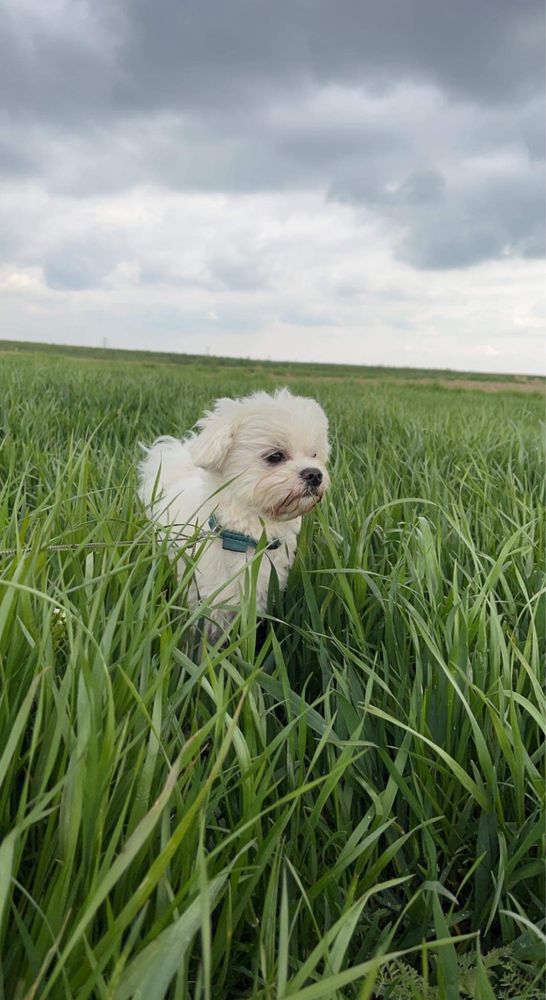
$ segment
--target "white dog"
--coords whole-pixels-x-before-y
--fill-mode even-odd
[[[265,612],[271,571],[274,566],[280,587],[284,589],[295,552],[302,517],[321,500],[329,482],[326,466],[329,451],[327,418],[316,400],[292,395],[286,388],[271,395],[261,391],[242,399],[221,398],[197,423],[199,432],[181,440],[170,437],[159,438],[147,451],[140,465],[140,495],[152,519],[169,530],[170,543],[175,549],[194,536],[200,549],[189,597],[192,608],[202,602],[218,610],[211,612],[215,623],[224,625],[239,607],[247,563],[255,558],[257,546],[264,549],[259,565],[256,592],[258,614]]]

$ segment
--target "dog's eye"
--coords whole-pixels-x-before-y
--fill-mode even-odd
[[[285,460],[285,454],[281,451],[276,451],[266,456],[266,460],[268,464],[277,464]]]

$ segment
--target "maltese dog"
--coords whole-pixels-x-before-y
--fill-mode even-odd
[[[327,418],[318,403],[312,399],[293,395],[285,388],[270,395],[262,391],[240,399],[221,398],[197,423],[198,432],[180,440],[170,437],[159,438],[146,452],[140,467],[140,496],[151,518],[168,532],[171,548],[187,552],[188,538],[192,543],[189,553],[198,554],[189,595],[190,608],[205,604],[204,612],[213,620],[208,630],[213,637],[235,616],[245,587],[246,567],[258,554],[256,577],[256,603],[258,614],[265,613],[271,572],[275,570],[280,587],[284,588],[295,553],[302,517],[321,500],[330,481],[325,467],[329,451]]]

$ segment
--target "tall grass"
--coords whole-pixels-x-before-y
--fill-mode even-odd
[[[222,646],[207,647],[197,638],[185,600],[191,567],[180,581],[135,500],[136,441],[187,429],[213,397],[279,384],[274,374],[200,368],[139,366],[27,356],[4,358],[0,373],[2,446],[0,452],[0,814],[0,998],[128,998],[390,998],[539,997],[544,983],[545,612],[543,466],[539,432],[542,403],[537,398],[318,381],[311,388],[330,414],[333,436],[333,485],[324,507],[306,520],[287,594],[274,595],[265,640],[258,644],[251,601]]]

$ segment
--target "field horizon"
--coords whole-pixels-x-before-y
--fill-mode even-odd
[[[317,362],[302,362],[204,354],[104,347],[97,347],[41,342],[0,340],[0,355],[21,352],[55,355],[100,361],[118,361],[165,364],[195,364],[235,368],[240,367],[262,369],[267,372],[276,371],[281,375],[301,375],[307,372],[317,377],[326,377],[330,374],[351,377],[406,379],[411,383],[419,380],[470,382],[469,388],[479,388],[478,383],[499,383],[499,388],[510,385],[517,391],[544,392],[546,385],[546,374],[478,372],[446,368],[415,368],[403,366],[370,365]]]

